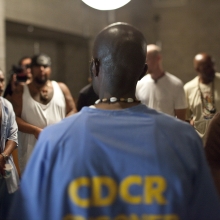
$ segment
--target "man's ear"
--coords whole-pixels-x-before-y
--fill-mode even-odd
[[[99,66],[100,64],[98,59],[93,59],[92,62],[91,71],[93,76],[96,77],[99,75]]]
[[[92,59],[92,61],[90,67],[90,71],[91,77],[97,77],[99,74],[99,68],[100,64],[98,59]]]
[[[95,68],[96,72],[96,76],[100,75],[99,74],[100,63],[98,59],[94,59]]]
[[[145,75],[148,69],[148,67],[147,63],[145,63],[143,71],[140,76],[139,79],[140,81],[141,79],[141,77],[142,79]]]

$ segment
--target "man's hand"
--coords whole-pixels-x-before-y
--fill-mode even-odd
[[[5,174],[5,169],[4,171],[5,165],[5,160],[3,156],[1,154],[0,156],[0,173],[3,177]]]
[[[38,139],[39,135],[43,129],[36,127],[36,129],[34,133],[35,138]]]
[[[194,120],[192,118],[190,121],[190,123],[194,128]]]

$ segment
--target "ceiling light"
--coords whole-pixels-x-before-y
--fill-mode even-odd
[[[93,8],[100,10],[113,10],[119,8],[123,6],[129,2],[131,1],[129,0],[82,0],[83,2]]]

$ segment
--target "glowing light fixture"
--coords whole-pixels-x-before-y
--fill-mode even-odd
[[[123,6],[129,2],[131,1],[129,0],[82,0],[83,2],[93,8],[100,10],[113,10],[119,8]]]

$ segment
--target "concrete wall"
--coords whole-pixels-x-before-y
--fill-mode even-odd
[[[99,11],[92,9],[86,5],[80,0],[23,0],[18,1],[16,0],[6,0],[6,19],[23,23],[26,23],[47,28],[51,28],[57,30],[85,36],[89,36],[93,35],[99,31],[101,27],[105,26],[107,23],[107,12]]]

